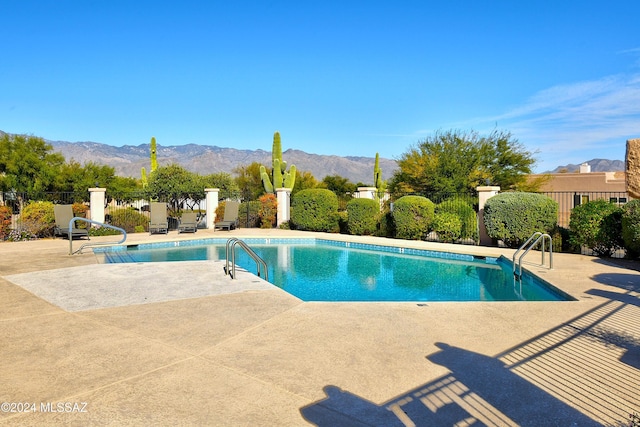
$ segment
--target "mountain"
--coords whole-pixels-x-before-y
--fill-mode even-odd
[[[190,144],[178,146],[162,146],[157,144],[157,159],[160,166],[176,163],[193,172],[201,174],[207,174],[223,172],[232,173],[234,168],[256,162],[267,166],[271,166],[271,152],[262,150],[243,150],[213,146]],[[51,144],[56,152],[60,152],[67,161],[73,159],[81,164],[92,162],[113,167],[117,175],[140,178],[142,166],[150,172],[150,144],[117,147],[94,142],[84,142],[46,141]],[[339,175],[355,183],[373,184],[374,157],[343,157],[332,155],[311,154],[300,150],[289,149],[283,152],[283,157],[289,165],[295,165],[300,172],[310,172],[318,181],[329,175]],[[389,179],[398,168],[396,161],[380,158],[380,166],[384,179]]]
[[[591,172],[612,172],[625,171],[626,169],[625,162],[620,160],[593,159],[584,163],[588,163],[591,167]],[[569,164],[564,166],[558,166],[555,170],[544,172],[546,173],[579,172],[580,168],[580,165],[573,164]]]

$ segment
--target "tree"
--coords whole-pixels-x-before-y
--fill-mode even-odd
[[[475,187],[488,183],[499,186],[504,190],[513,189],[525,182],[527,174],[531,174],[531,167],[536,163],[531,154],[507,132],[497,130],[485,137],[473,131],[467,132],[451,130],[446,132],[439,131],[402,155],[398,162],[400,168],[391,179],[390,188],[392,193],[397,196],[408,193],[421,193],[436,197],[459,193],[475,193]]]
[[[31,193],[53,191],[55,180],[64,162],[64,157],[59,153],[52,153],[53,147],[41,138],[32,136],[3,134],[0,137],[0,190],[6,191],[10,190]]]
[[[317,188],[321,185],[312,174],[311,172],[306,171],[302,172],[296,169],[296,174],[295,183],[293,188],[290,194],[295,194],[299,191],[307,189]]]
[[[235,179],[229,173],[221,172],[202,176],[201,186],[203,189],[208,188],[217,188],[220,190],[219,197],[223,199],[231,198],[232,199],[237,199],[240,194],[240,190]]]
[[[89,201],[89,194],[88,189],[94,187],[104,187],[111,188],[111,185],[115,178],[115,171],[113,167],[89,162],[82,166],[76,160],[71,160],[61,166],[60,170],[55,179],[55,190],[63,192],[73,192],[73,201]]]
[[[150,174],[148,184],[146,191],[150,199],[155,199],[169,203],[169,207],[174,215],[184,202],[202,192],[201,200],[204,196],[204,188],[200,188],[200,183],[196,174],[188,171],[180,165],[174,163],[167,166],[160,166],[154,172]]]
[[[323,178],[322,182],[325,187],[335,193],[339,199],[339,200],[348,201],[353,198],[353,194],[357,189],[356,185],[349,181],[348,179],[338,175],[327,176],[328,175]]]
[[[265,191],[260,172],[261,164],[254,162],[249,165],[241,166],[236,167],[233,171],[236,175],[235,180],[237,186],[245,199],[252,200],[256,200],[265,193]]]

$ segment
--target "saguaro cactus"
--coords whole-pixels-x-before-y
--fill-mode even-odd
[[[270,178],[264,166],[260,167],[261,178],[266,192],[269,193],[275,193],[275,189],[280,188],[285,188],[292,189],[295,183],[296,169],[295,165],[291,165],[288,172],[286,169],[287,165],[286,161],[282,161],[282,151],[281,140],[279,132],[275,132],[273,137],[272,158],[272,177]]]
[[[377,190],[377,197],[379,197],[385,192],[386,188],[386,181],[382,177],[382,172],[379,166],[379,153],[376,153],[375,159],[374,170],[374,185]]]
[[[151,138],[150,146],[151,174],[157,169],[157,149],[155,136]],[[146,188],[148,184],[148,180],[146,172],[146,168],[142,167],[141,174],[141,179],[143,188]]]

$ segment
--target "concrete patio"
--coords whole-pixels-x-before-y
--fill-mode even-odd
[[[525,267],[576,298],[577,302],[305,303],[243,270],[232,283],[217,261],[141,264],[104,264],[90,250],[78,255],[68,256],[69,241],[59,239],[0,244],[0,403],[0,425],[89,425],[340,426],[555,425],[628,425],[632,414],[640,412],[640,272],[609,261],[581,255],[555,254],[553,270],[534,265],[538,257],[530,254]],[[131,235],[126,243],[212,237],[301,236],[329,236],[291,231],[242,229],[229,232],[200,230],[195,234]],[[332,238],[468,253],[511,257],[512,250],[346,236],[328,235]]]

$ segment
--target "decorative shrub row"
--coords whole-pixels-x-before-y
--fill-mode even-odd
[[[347,204],[347,233],[354,235],[375,235],[378,227],[378,221],[380,214],[380,205],[377,200],[369,199],[363,199],[359,198],[350,200]]]
[[[139,212],[133,208],[123,208],[121,209],[113,210],[110,214],[111,218],[110,223],[114,226],[122,228],[128,233],[133,233],[141,230],[148,231],[149,223],[149,217]]]
[[[605,200],[594,200],[575,207],[572,211],[570,219],[569,234],[570,243],[578,248],[585,247],[593,251],[596,256],[610,256],[618,250],[625,249],[627,257],[634,259],[640,257],[640,200],[632,200],[622,207]]]
[[[488,234],[494,241],[501,240],[509,247],[518,247],[528,239],[534,232],[552,233],[557,223],[558,213],[558,205],[556,201],[544,195],[534,193],[513,192],[498,194],[488,200],[484,207],[484,224]]]
[[[11,230],[11,226],[12,212],[10,208],[6,206],[0,206],[0,241],[7,239],[8,236]]]
[[[306,189],[296,193],[292,200],[291,213],[291,226],[296,229],[310,231],[339,232],[338,200],[337,196],[331,191],[327,189]]]
[[[404,239],[419,240],[424,240],[429,232],[431,224],[434,218],[435,206],[431,200],[421,196],[413,196],[412,195],[402,197],[395,202],[393,208],[393,217],[396,233],[396,237]]]

